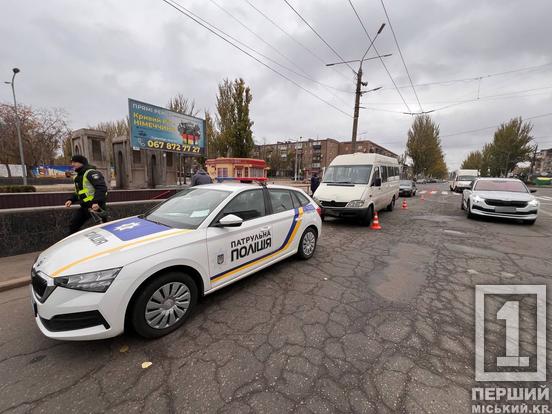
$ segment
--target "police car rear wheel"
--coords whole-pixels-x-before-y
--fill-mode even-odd
[[[300,241],[298,253],[302,259],[310,259],[313,255],[315,251],[316,247],[317,239],[317,235],[314,229],[308,228],[303,234]]]
[[[149,338],[159,337],[168,334],[183,324],[195,306],[198,294],[196,284],[189,275],[175,272],[170,272],[161,276],[156,277],[142,288],[135,301],[132,311],[132,326],[139,335]]]

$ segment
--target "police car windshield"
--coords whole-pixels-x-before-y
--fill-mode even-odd
[[[226,198],[230,195],[230,191],[217,190],[197,187],[184,190],[170,198],[144,217],[147,220],[175,228],[196,229],[215,208]]]
[[[342,166],[331,166],[325,171],[323,182],[326,183],[361,184],[368,184],[372,167],[372,165],[344,165]]]

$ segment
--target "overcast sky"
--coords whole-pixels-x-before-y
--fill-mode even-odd
[[[254,93],[251,111],[255,141],[259,143],[304,137],[350,140],[354,99],[354,79],[352,70],[345,65],[327,67],[323,64],[340,60],[300,19],[283,0],[248,0],[290,35],[283,33],[244,0],[179,0],[180,4],[222,30],[276,62],[313,80],[301,77],[257,55],[263,61],[326,102],[320,100],[233,47],[160,0],[77,1],[73,0],[3,0],[0,27],[0,80],[10,80],[12,66],[20,67],[16,85],[19,102],[39,107],[62,107],[68,112],[71,127],[77,129],[103,121],[120,119],[128,113],[128,97],[163,106],[175,93],[183,93],[200,107],[214,112],[217,84],[224,78],[243,77]],[[448,167],[455,170],[469,151],[480,148],[492,138],[493,128],[464,134],[457,133],[493,126],[517,116],[529,117],[552,113],[552,1],[497,0],[493,1],[438,0],[386,0],[385,5],[423,109],[427,111],[439,109],[430,115],[439,124]],[[406,107],[379,59],[366,61],[363,67],[367,89],[382,86],[381,90],[363,95],[362,105],[373,109],[360,110],[359,138],[370,139],[398,153],[403,153],[412,117],[401,113],[420,111],[388,24],[375,43],[380,54],[393,53],[383,60],[410,109]],[[344,59],[360,59],[369,42],[348,1],[288,1]],[[380,0],[352,0],[371,37],[386,19]],[[535,140],[540,148],[552,146],[552,119],[550,115],[533,119]],[[8,85],[0,85],[0,102],[11,103],[11,91]],[[248,27],[250,32],[226,13],[222,8]]]

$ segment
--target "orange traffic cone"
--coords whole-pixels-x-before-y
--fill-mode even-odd
[[[373,217],[373,221],[371,226],[370,228],[374,230],[378,230],[382,229],[382,228],[379,223],[378,213],[376,212],[375,212]]]
[[[408,209],[408,205],[407,204],[406,199],[403,198],[402,209]]]

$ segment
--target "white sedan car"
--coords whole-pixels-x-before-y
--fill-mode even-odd
[[[33,266],[31,295],[36,322],[44,335],[55,339],[86,340],[112,337],[122,333],[127,325],[139,334],[151,338],[167,334],[182,325],[196,304],[198,297],[215,291],[274,263],[296,254],[305,260],[313,256],[321,230],[320,208],[304,192],[290,187],[229,183],[198,186],[180,192],[144,215],[123,219],[83,230],[55,244],[41,254]]]
[[[517,179],[511,178],[478,178],[473,183],[470,188],[463,191],[461,206],[462,210],[466,210],[468,217],[471,218],[475,215],[484,216],[488,216],[521,220],[528,224],[534,224],[537,218],[539,202],[531,193],[537,190],[529,190],[523,182]]]

